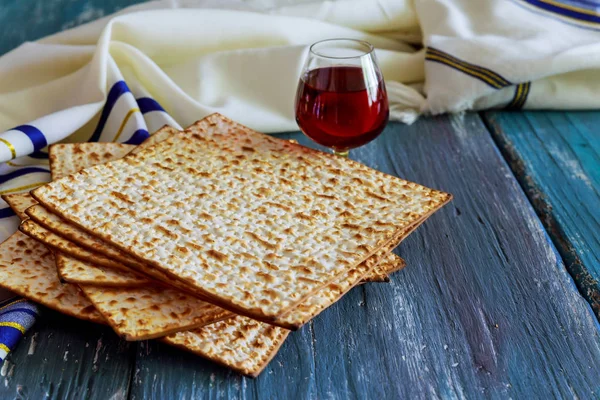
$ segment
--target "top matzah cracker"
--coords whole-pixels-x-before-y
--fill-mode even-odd
[[[88,233],[73,225],[56,215],[51,213],[38,203],[27,193],[28,198],[37,205],[28,209],[26,214],[36,222],[45,228],[63,237],[88,250],[99,252],[108,257],[138,270],[148,271],[139,261]],[[51,152],[54,162],[50,164],[53,176],[62,177],[99,163],[112,161],[112,159],[94,156],[94,154],[111,154],[115,157],[121,155],[121,144],[105,142],[103,143],[63,144],[53,147]],[[57,254],[57,264],[59,273],[64,280],[76,283],[90,283],[92,278],[99,284],[124,286],[131,282],[130,277],[120,276],[117,270],[107,270],[105,266],[97,267],[89,263],[85,263],[69,258],[71,263],[64,262],[68,257]],[[178,132],[173,128],[166,126],[155,133],[142,144],[130,152],[132,154],[169,137]],[[365,281],[380,282],[390,281],[383,267],[400,264],[399,259],[392,263],[386,263],[377,271],[369,274],[365,277]],[[78,263],[78,269],[66,268],[67,266],[74,267],[74,263]],[[57,160],[68,160],[70,161],[57,162]],[[130,286],[138,286],[137,283]]]
[[[107,323],[97,311],[76,285],[60,282],[57,275],[53,256],[45,246],[32,239],[20,232],[16,232],[0,245],[0,286],[18,294],[62,313],[82,319],[99,323]]]
[[[245,315],[261,318],[273,318],[291,309],[300,301],[344,272],[352,268],[389,241],[400,230],[407,228],[425,218],[450,199],[449,195],[378,172],[353,161],[323,153],[252,131],[217,114],[199,122],[185,134],[176,135],[139,153],[114,162],[93,167],[37,189],[32,193],[36,199],[59,215],[156,267],[183,279],[217,303]]]

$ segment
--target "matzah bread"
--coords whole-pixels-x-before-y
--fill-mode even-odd
[[[132,272],[132,269],[118,262],[99,253],[86,250],[80,247],[74,243],[46,229],[30,219],[28,219],[21,224],[19,228],[22,232],[56,251],[70,256],[87,264],[122,270],[126,272]],[[185,283],[174,278],[157,269],[140,264],[140,267],[135,270],[175,287],[179,288],[187,292],[193,291],[193,288],[188,287]]]
[[[63,144],[54,144],[49,147],[49,161],[52,180],[56,180],[63,177],[74,173],[85,167],[101,164],[121,158],[130,152],[134,153],[140,151],[161,141],[180,131],[169,126],[164,126],[154,133],[141,144],[139,146],[110,142],[67,143]]]
[[[399,257],[392,253],[390,253],[391,257],[382,260],[379,265],[378,265],[363,278],[362,283],[375,282],[389,282],[390,280],[389,275],[402,269],[406,266],[405,260]]]
[[[55,255],[56,267],[60,278],[64,281],[79,284],[91,284],[99,286],[128,287],[137,287],[151,285],[153,281],[136,273],[105,267],[94,265],[57,252]]]
[[[64,280],[74,283],[84,283],[111,286],[139,286],[139,281],[145,282],[142,278],[130,278],[131,273],[125,272],[121,275],[115,268],[92,264],[91,253],[83,252],[63,242],[55,241],[55,246],[61,243],[69,249],[83,261],[62,255],[57,257],[57,267],[59,274]],[[71,241],[77,245],[92,251],[99,252],[111,259],[148,273],[148,270],[137,261],[115,248],[74,226],[44,208],[35,201],[36,206],[29,208],[26,212],[32,219],[43,227]],[[68,172],[72,173],[96,164],[99,157],[93,157],[87,152],[94,151],[101,154],[107,154],[113,147],[113,154],[118,154],[119,146],[114,150],[114,143],[93,143],[94,146],[85,146],[85,144],[66,144],[55,147],[53,151],[55,161],[51,166],[54,176],[65,176]],[[142,145],[135,148],[139,149],[165,139],[178,131],[169,127],[165,127],[156,133]],[[365,277],[365,281],[378,282],[390,281],[385,271],[388,264],[384,263],[378,270]],[[167,277],[160,275],[153,275],[163,280]],[[69,160],[69,162],[57,162],[62,158]],[[389,265],[394,265],[401,264],[399,260]],[[63,172],[62,168],[68,169]],[[32,201],[34,200],[27,194]]]
[[[256,377],[275,355],[289,333],[288,330],[276,327],[241,316],[237,316],[232,318],[191,331],[175,333],[160,340],[166,343],[178,347],[246,375]]]
[[[30,218],[43,227],[70,241],[79,246],[94,252],[98,252],[111,259],[142,271],[146,270],[138,261],[103,241],[72,225],[56,215],[50,212],[36,202],[36,206],[29,208],[26,212]],[[118,153],[121,147],[114,143],[102,143],[76,144],[62,144],[54,148],[52,152],[54,161],[51,165],[53,176],[61,177],[71,173],[77,172],[89,166],[97,165],[98,157],[93,157],[92,152],[96,154],[113,154],[113,158],[125,152]],[[133,282],[126,272],[123,277],[114,269],[108,267],[98,266],[69,257],[70,261],[60,263],[61,259],[57,256],[57,265],[59,273],[64,280],[76,283],[84,283],[117,286],[129,285],[138,286],[137,282]],[[132,153],[163,140],[176,133],[175,129],[166,126],[154,134],[141,145],[136,147]],[[388,264],[378,266],[378,270],[365,277],[365,281],[378,282],[386,282],[390,280],[385,272]],[[88,259],[89,253],[81,253],[80,258]],[[389,265],[395,265],[399,264],[399,261]],[[70,160],[60,162],[61,159]],[[107,161],[112,159],[101,159]]]
[[[32,191],[35,198],[49,209],[144,261],[182,279],[215,302],[239,313],[260,318],[274,318],[290,310],[309,295],[351,269],[388,242],[397,232],[421,221],[448,201],[449,195],[375,171],[353,161],[333,156],[254,132],[216,114],[199,122],[185,134],[179,134],[124,159],[93,167]]]
[[[60,282],[57,275],[53,255],[44,245],[32,239],[20,232],[16,232],[0,245],[0,287],[60,312],[77,318],[98,323],[107,323],[104,319],[96,310],[76,285]]]
[[[148,138],[141,144],[131,151],[131,154],[135,154],[168,138],[180,132],[176,129],[170,126],[166,125],[160,129],[153,134]]]
[[[77,166],[85,163],[88,165],[95,165],[122,158],[137,146],[117,143],[101,143],[91,142],[89,143],[80,143],[54,144],[49,147],[49,160],[52,180],[56,180],[62,177],[69,175],[78,171]]]
[[[83,261],[92,262],[97,265],[129,271],[129,269],[120,263],[99,253],[93,252],[82,248],[70,241],[62,237],[57,235],[33,221],[31,219],[27,219],[20,224],[19,229],[27,235],[43,243],[56,251],[66,254]]]
[[[92,253],[98,253],[102,254],[101,263],[109,268],[116,268],[113,266],[118,264],[128,266],[143,272],[147,271],[147,267],[132,257],[101,240],[75,226],[70,224],[60,217],[50,212],[41,205],[37,204],[26,210],[26,213],[31,219],[42,227],[71,242],[69,243],[53,235],[44,235],[42,238],[41,233],[36,233],[37,230],[30,232],[49,245],[73,255],[79,259],[83,259],[87,261],[93,261],[92,257]],[[376,271],[370,274],[364,279],[367,281],[377,282],[388,281],[386,271],[385,273],[386,266],[382,266]],[[83,272],[84,265],[80,263],[79,270]],[[87,271],[88,275],[99,271]],[[71,243],[77,245],[80,249],[72,246]]]
[[[150,339],[164,336],[172,333],[196,328],[229,318],[232,314],[218,307],[181,292],[161,286],[149,286],[138,288],[103,288],[87,285],[80,285],[85,294],[118,334],[130,341]]]
[[[34,221],[41,226],[63,238],[66,239],[84,249],[97,253],[101,253],[104,257],[109,259],[108,264],[123,264],[138,268],[142,263],[123,252],[101,240],[74,226],[55,214],[50,212],[42,206],[38,204],[27,209],[25,213]]]
[[[24,213],[26,209],[34,205],[39,204],[28,192],[26,193],[6,194],[1,196],[2,198],[17,215],[22,221],[29,217]]]
[[[405,235],[401,235],[393,241],[378,251],[378,252],[347,272],[347,276],[341,276],[335,279],[323,288],[317,291],[305,299],[296,307],[288,312],[281,315],[272,320],[271,324],[285,328],[295,330],[314,317],[338,300],[364,278],[366,274],[382,262],[389,263],[394,262],[395,255],[390,252]]]

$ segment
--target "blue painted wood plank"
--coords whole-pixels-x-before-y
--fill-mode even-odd
[[[393,275],[391,284],[370,284],[357,288],[298,332],[292,333],[278,355],[257,380],[242,378],[218,367],[156,344],[150,345],[150,352],[138,351],[136,374],[131,393],[133,398],[232,397],[247,399],[274,398],[355,398],[359,399],[432,398],[595,398],[600,394],[600,336],[598,324],[588,304],[579,294],[561,259],[531,206],[478,116],[470,113],[464,117],[424,118],[411,127],[392,122],[379,139],[352,153],[351,157],[379,170],[452,192],[456,196],[451,204],[431,218],[401,245],[397,252],[409,263],[404,270]],[[300,133],[281,135],[316,147]]]
[[[583,296],[588,300],[600,319],[600,136],[597,131],[600,124],[600,112],[527,112],[521,113],[499,112],[485,113],[485,118],[495,139],[499,145],[557,247]]]
[[[24,42],[31,41],[92,21],[131,5],[143,2],[147,0],[10,0],[2,0],[0,8],[0,55],[5,53],[17,47]]]
[[[317,398],[323,396],[316,392],[314,377],[314,366],[312,336],[308,326],[291,335],[271,362],[257,379],[248,378],[196,356],[155,341],[144,342],[138,348],[135,371],[130,395],[130,399],[190,399],[194,398],[213,399],[235,398],[240,399],[272,399]]]
[[[340,387],[339,374],[347,376],[347,393],[370,393],[373,398],[420,398],[435,395],[446,398],[511,398],[571,397],[573,384],[575,394],[584,398],[598,396],[600,370],[590,371],[589,366],[598,355],[598,327],[585,304],[575,291],[564,266],[478,118],[473,115],[422,120],[414,127],[396,126],[393,133],[384,135],[375,146],[356,155],[358,159],[383,171],[447,190],[456,195],[452,205],[433,217],[400,246],[399,253],[407,260],[408,268],[392,277],[392,285],[365,286],[362,293],[355,291],[342,305],[329,311],[330,319],[314,320],[315,336],[328,338],[316,341],[317,366],[316,375],[320,394]],[[588,344],[572,342],[571,333],[578,330],[583,320],[595,354],[582,363],[589,349]],[[350,367],[326,379],[318,379],[331,370],[327,366],[343,362]],[[331,326],[339,326],[343,329],[331,337]],[[380,355],[373,354],[373,343]],[[381,377],[374,382],[367,377]]]
[[[6,360],[0,375],[0,399],[107,399],[125,399],[128,393],[131,379],[133,362],[135,355],[135,345],[118,339],[110,328],[74,319],[44,308],[42,315]]]

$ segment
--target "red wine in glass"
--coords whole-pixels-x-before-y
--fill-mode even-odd
[[[316,142],[332,149],[339,155],[347,155],[348,150],[364,145],[377,137],[383,130],[389,118],[389,110],[385,86],[372,51],[372,46],[365,42],[345,39],[334,39],[312,45],[306,70],[300,78],[296,100],[296,120],[301,130],[310,138]]]

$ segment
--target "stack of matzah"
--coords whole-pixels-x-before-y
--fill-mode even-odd
[[[159,339],[255,377],[273,357],[291,329],[297,329],[362,281],[387,281],[387,274],[404,267],[403,261],[391,252],[407,235],[450,199],[449,195],[372,170],[363,165],[255,132],[216,114],[202,120],[180,133],[166,126],[139,147],[106,143],[54,145],[49,151],[53,181],[29,193],[4,197],[23,220],[20,230],[0,246],[0,270],[4,269],[0,285],[52,308],[80,318],[109,325],[126,340]]]

